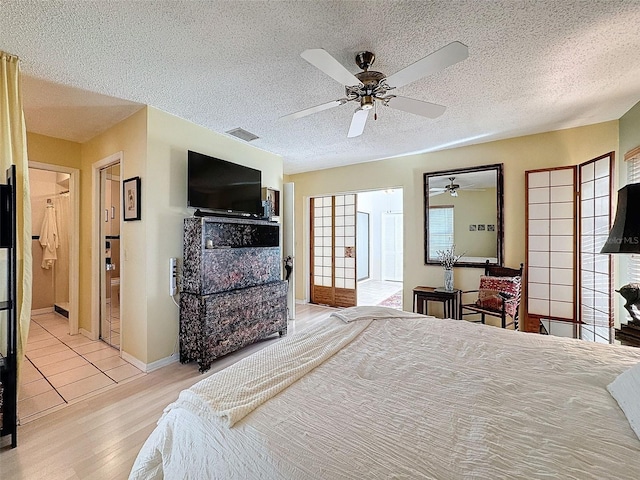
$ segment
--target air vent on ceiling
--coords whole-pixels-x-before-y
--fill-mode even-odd
[[[259,138],[258,136],[241,128],[236,128],[225,132],[235,137],[245,141],[248,142],[255,140]]]

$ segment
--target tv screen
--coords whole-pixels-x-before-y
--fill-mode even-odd
[[[262,217],[261,191],[261,171],[188,150],[188,206],[196,208],[241,215],[249,214]]]

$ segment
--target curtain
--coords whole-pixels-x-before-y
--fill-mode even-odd
[[[26,134],[22,98],[19,59],[15,56],[0,51],[0,181],[4,182],[4,174],[11,164],[16,165],[17,231],[17,297],[16,301],[18,324],[18,383],[27,342],[31,314],[32,284],[31,229],[31,211]],[[0,276],[4,276],[3,270]]]

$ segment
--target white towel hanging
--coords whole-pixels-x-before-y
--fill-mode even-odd
[[[56,249],[59,247],[59,240],[54,206],[52,204],[47,206],[41,229],[40,238],[40,243],[43,249],[43,257],[41,265],[42,269],[50,269],[53,265],[57,257]]]

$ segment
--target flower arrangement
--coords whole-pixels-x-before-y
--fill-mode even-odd
[[[455,254],[455,244],[449,248],[445,250],[440,250],[436,251],[437,256],[438,254],[438,259],[442,266],[446,270],[451,270],[456,263],[466,252],[458,255]]]

